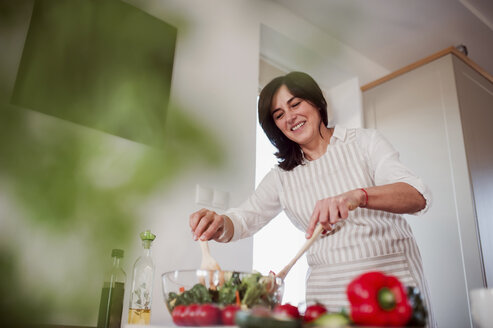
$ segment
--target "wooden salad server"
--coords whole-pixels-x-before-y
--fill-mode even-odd
[[[208,241],[200,241],[199,240],[202,252],[201,268],[202,270],[221,271],[221,268],[217,261],[214,259],[210,253],[209,247],[208,245]]]
[[[281,278],[283,281],[291,269],[294,265],[299,259],[318,238],[324,229],[320,223],[316,226],[316,227],[310,239],[307,240],[294,257],[276,276]]]
[[[217,286],[214,282],[213,275],[214,270],[219,272],[219,285],[224,285],[224,274],[219,264],[216,260],[210,253],[209,247],[208,245],[208,241],[199,241],[201,247],[202,255],[201,266],[201,270],[207,270],[209,275],[209,285],[211,289],[215,290]],[[200,283],[206,286],[205,278],[200,278]]]

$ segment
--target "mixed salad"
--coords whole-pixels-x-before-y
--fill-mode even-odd
[[[259,273],[254,273],[244,276],[237,272],[231,272],[228,277],[224,277],[224,282],[218,286],[212,286],[208,288],[202,283],[198,283],[188,290],[182,289],[179,293],[171,292],[168,294],[167,305],[171,312],[176,306],[181,305],[199,304],[214,303],[223,306],[234,304],[243,307],[250,308],[257,305],[273,308],[280,300],[277,296],[274,276],[263,276]]]
[[[408,286],[407,288],[394,276],[377,271],[368,271],[354,278],[348,286],[346,291],[349,303],[349,309],[344,308],[339,312],[331,312],[321,303],[310,304],[302,311],[297,307],[288,303],[281,304],[274,275],[266,277],[256,273],[246,275],[235,272],[221,272],[225,275],[219,278],[219,284],[209,281],[210,288],[207,288],[205,279],[187,290],[181,288],[179,293],[169,293],[167,304],[174,322],[179,326],[193,326],[236,325],[242,328],[285,328],[348,327],[353,324],[365,326],[426,327],[428,314],[420,292],[416,287]]]

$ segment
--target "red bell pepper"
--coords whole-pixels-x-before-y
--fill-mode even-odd
[[[412,313],[412,307],[408,301],[406,292],[401,282],[395,277],[390,275],[386,275],[382,272],[372,271],[363,274],[354,279],[347,287],[347,294],[350,304],[351,318],[355,324],[381,326],[403,326],[410,320]]]

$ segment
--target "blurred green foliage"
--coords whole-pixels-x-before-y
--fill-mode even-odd
[[[0,298],[1,313],[9,313],[9,318],[35,318],[41,322],[48,321],[59,311],[72,315],[72,319],[84,322],[98,310],[87,284],[100,284],[101,273],[109,262],[110,250],[115,247],[125,248],[137,234],[136,225],[141,218],[138,213],[142,205],[157,189],[161,190],[171,186],[186,169],[197,164],[220,165],[221,153],[214,138],[185,115],[183,110],[170,110],[169,123],[173,125],[166,137],[169,141],[159,149],[133,143],[75,125],[4,105],[0,114],[0,178],[3,190],[7,191],[31,228],[42,227],[41,233],[48,231],[46,242],[56,241],[55,248],[60,244],[69,248],[57,255],[64,255],[67,251],[79,258],[79,271],[69,268],[74,263],[58,263],[52,258],[58,254],[51,254],[29,248],[40,261],[31,263],[29,269],[35,273],[39,265],[45,266],[55,262],[52,270],[67,270],[66,280],[60,282],[59,288],[73,290],[60,300],[59,290],[43,285],[43,275],[27,291],[23,273],[19,274],[22,248],[30,243],[29,237],[32,232],[16,231],[12,236],[12,246],[0,252],[2,290],[3,295],[11,295],[15,297]],[[84,233],[82,248],[63,242],[76,236]],[[36,316],[25,316],[25,311],[36,310]],[[25,241],[17,247],[20,240]]]
[[[0,99],[0,201],[8,204],[9,209],[1,209],[1,226],[10,230],[1,232],[0,249],[0,326],[32,322],[36,323],[53,322],[54,318],[66,318],[73,324],[95,324],[103,268],[109,263],[111,248],[126,248],[137,235],[137,223],[146,219],[138,216],[146,200],[177,182],[178,177],[193,166],[202,165],[217,166],[223,162],[220,144],[211,133],[190,117],[182,107],[167,107],[170,87],[174,36],[166,35],[169,25],[126,4],[115,0],[36,0],[12,99]],[[9,11],[2,11],[1,17],[15,16],[15,6],[8,5]],[[0,85],[9,85],[13,81],[0,81]]]

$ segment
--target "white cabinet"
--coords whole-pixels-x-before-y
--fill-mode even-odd
[[[425,273],[429,284],[434,311],[439,327],[472,327],[468,296],[469,290],[493,284],[493,146],[493,79],[461,54],[450,48],[371,84],[362,87],[366,128],[375,128],[382,132],[400,152],[402,161],[425,180],[432,191],[435,202],[428,212],[422,217],[406,216],[413,230],[422,254]]]

